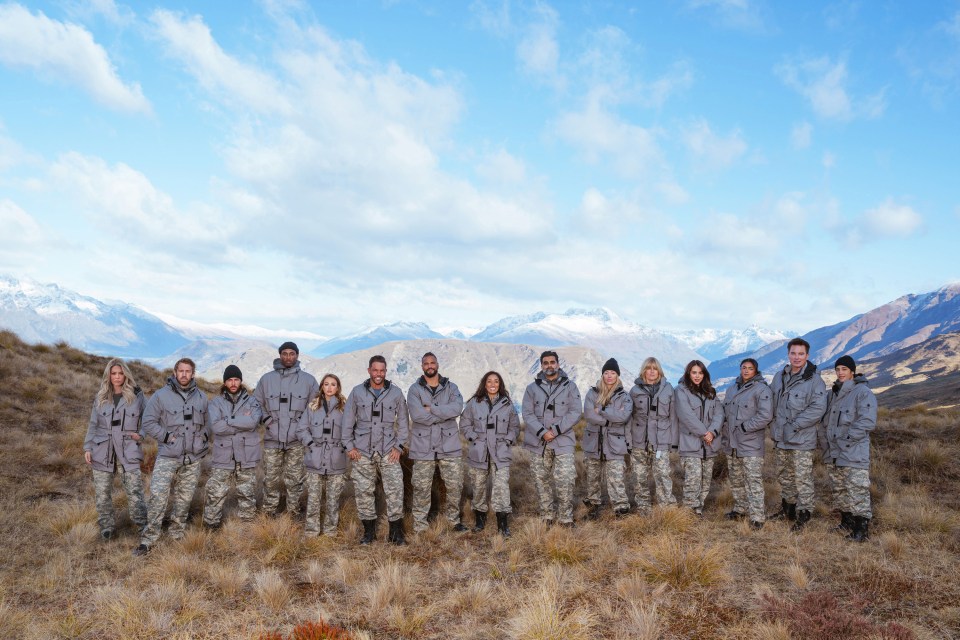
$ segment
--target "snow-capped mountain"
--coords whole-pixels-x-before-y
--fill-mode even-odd
[[[289,340],[297,342],[301,352],[310,350],[322,343],[328,341],[329,337],[307,331],[283,329],[279,330],[269,329],[253,325],[235,325],[224,323],[214,323],[208,324],[184,319],[170,314],[159,312],[153,312],[154,315],[186,336],[199,340],[254,340],[277,345]]]
[[[352,352],[392,341],[426,339],[431,338],[440,339],[446,337],[433,330],[423,322],[396,322],[391,324],[365,328],[358,332],[330,339],[309,351],[311,356],[320,357]]]
[[[107,303],[61,288],[54,284],[41,284],[31,280],[0,276],[0,328],[11,330],[27,341],[49,343],[64,341],[75,347],[95,354],[128,357],[159,357],[172,352],[190,342],[189,338],[153,315],[126,303]]]
[[[713,361],[750,351],[754,351],[770,343],[787,339],[793,333],[762,328],[756,325],[752,325],[746,330],[736,330],[706,329],[668,332],[698,353],[707,361]]]
[[[605,307],[592,310],[572,309],[562,314],[547,314],[541,312],[529,315],[506,318],[491,325],[472,337],[472,341],[526,344],[550,347],[580,345],[594,349],[608,357],[615,357],[622,367],[637,372],[646,357],[653,356],[658,358],[671,380],[676,379],[690,360],[701,358],[698,354],[677,338],[660,331],[627,321]]]
[[[866,313],[855,316],[846,321],[814,330],[801,336],[811,344],[810,360],[823,368],[832,366],[838,356],[848,354],[858,360],[887,355],[941,334],[960,330],[960,281],[925,294],[908,294]],[[739,369],[739,360],[748,355],[757,359],[763,372],[769,375],[786,365],[786,349],[767,346],[752,353],[739,355],[712,363],[710,370],[714,379],[735,377]]]

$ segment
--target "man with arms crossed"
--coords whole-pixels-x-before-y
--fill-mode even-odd
[[[389,526],[389,540],[398,545],[405,544],[403,525],[403,481],[400,458],[409,433],[406,401],[401,390],[386,378],[386,360],[381,354],[370,357],[368,368],[369,379],[358,385],[351,391],[344,410],[343,427],[344,445],[351,460],[357,510],[364,528],[360,544],[369,544],[376,538],[376,517],[375,490],[378,471],[380,476],[385,496]]]
[[[407,401],[411,424],[409,458],[413,460],[412,483],[413,493],[412,506],[414,533],[420,533],[428,528],[427,518],[431,502],[434,471],[438,467],[446,490],[446,503],[443,510],[445,517],[457,532],[467,531],[461,521],[459,508],[463,479],[462,445],[457,423],[464,406],[463,398],[456,384],[439,374],[437,357],[429,352],[423,355],[421,362],[423,375],[409,387]]]
[[[573,429],[582,417],[582,403],[580,393],[576,386],[560,368],[558,354],[553,351],[544,351],[540,358],[541,371],[526,389],[522,404],[522,414],[525,425],[523,443],[532,456],[532,464],[538,496],[540,517],[550,524],[554,522],[555,513],[560,525],[573,526],[573,496],[576,474],[574,458],[575,436]]]
[[[771,435],[775,445],[777,477],[781,487],[781,510],[773,515],[770,519],[787,519],[795,521],[791,531],[800,531],[810,519],[814,504],[813,452],[817,445],[817,426],[825,413],[827,398],[825,385],[814,364],[808,361],[810,344],[801,338],[793,338],[787,344],[789,364],[781,371],[774,375],[771,386],[774,416],[771,425]]]

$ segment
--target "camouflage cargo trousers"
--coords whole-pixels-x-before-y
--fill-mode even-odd
[[[496,513],[512,513],[509,482],[510,478],[510,467],[499,467],[493,462],[489,460],[487,468],[480,469],[472,467],[468,467],[473,491],[473,509],[480,512],[488,512],[487,487],[488,477],[492,476],[492,488],[489,498],[489,507]]]
[[[454,525],[460,522],[460,513],[459,506],[463,482],[463,463],[461,458],[450,458],[427,461],[418,460],[413,462],[412,477],[412,510],[414,531],[420,533],[429,527],[427,519],[431,503],[434,469],[439,467],[441,478],[446,488],[446,499],[443,511],[444,515],[449,522]]]
[[[681,463],[684,475],[683,488],[683,506],[691,509],[698,514],[702,514],[705,501],[710,490],[714,463],[714,458],[686,457],[681,457]]]
[[[728,457],[731,490],[734,502],[732,511],[750,516],[750,521],[762,523],[766,520],[765,511],[764,488],[762,475],[764,460],[762,456],[739,457],[735,452]]]
[[[378,453],[374,453],[372,457],[362,456],[360,460],[353,462],[352,471],[358,515],[361,520],[371,520],[376,519],[375,491],[378,472],[381,479],[385,496],[388,520],[392,522],[401,518],[403,514],[403,502],[404,492],[402,470],[399,462],[389,462],[386,457]]]
[[[242,520],[249,521],[255,517],[256,511],[255,491],[256,487],[256,468],[242,469],[238,464],[234,470],[218,468],[212,469],[211,474],[206,484],[206,495],[203,516],[204,525],[216,526],[221,523],[226,496],[230,488],[231,482],[235,479],[237,499],[237,517]]]
[[[814,506],[813,455],[813,450],[792,450],[776,449],[776,462],[777,478],[781,488],[781,496],[787,503],[796,504],[797,510],[812,511]]]
[[[604,473],[606,474],[607,493],[612,506],[616,510],[629,509],[629,502],[627,496],[625,482],[626,467],[625,460],[622,458],[601,460],[589,458],[585,460],[586,474],[586,496],[585,501],[592,505],[601,505],[601,485]]]
[[[285,487],[286,491],[286,507],[289,514],[294,517],[298,516],[300,512],[300,498],[303,492],[305,475],[304,460],[304,447],[299,441],[286,445],[286,449],[277,449],[265,448],[263,452],[264,490],[262,506],[263,511],[270,515],[278,514],[281,494],[281,490]]]
[[[168,533],[172,539],[182,539],[191,503],[199,480],[201,469],[201,461],[185,462],[180,458],[157,457],[150,483],[151,496],[148,503],[147,524],[141,537],[141,544],[153,546],[161,535],[162,524],[172,487],[173,499]]]
[[[557,454],[548,446],[540,456],[534,455],[531,462],[538,496],[540,517],[552,521],[556,516],[560,523],[573,523],[573,497],[576,473],[574,454]]]
[[[325,511],[322,525],[322,532],[327,536],[332,537],[336,535],[339,520],[340,502],[346,480],[346,474],[324,475],[307,471],[306,477],[307,499],[305,525],[305,535],[309,537],[316,537],[321,531],[321,511]],[[322,499],[326,489],[326,501]]]
[[[828,464],[828,470],[833,492],[834,506],[842,512],[848,512],[855,516],[872,518],[869,470]]]
[[[652,476],[654,485],[657,504],[664,506],[677,504],[673,493],[672,471],[669,451],[651,451],[639,449],[634,449],[631,453],[631,462],[632,472],[635,489],[635,503],[639,512],[644,513],[649,512],[651,505],[650,476]]]
[[[113,500],[112,496],[115,472],[109,472],[92,469],[95,494],[95,501],[100,531],[113,531],[115,527],[115,518]],[[141,471],[138,467],[132,471],[125,471],[122,466],[116,465],[121,477],[121,482],[127,497],[129,515],[132,522],[141,530],[146,523],[147,515]]]

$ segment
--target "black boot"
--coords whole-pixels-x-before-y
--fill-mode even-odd
[[[869,538],[869,525],[870,519],[862,516],[853,516],[854,522],[852,531],[848,537],[850,540],[861,543],[865,541]]]
[[[853,531],[854,525],[854,518],[851,512],[843,511],[841,513],[841,522],[833,529],[840,533],[848,533]]]
[[[406,543],[403,526],[403,519],[397,519],[389,523],[389,541],[397,545],[405,545]]]
[[[734,510],[733,510],[725,514],[726,519],[731,520],[739,521],[745,519],[745,514]]]
[[[453,531],[458,532],[463,532],[468,531],[468,529],[461,521],[456,524],[452,527]]]
[[[796,504],[788,504],[788,510],[787,519],[791,521],[795,521],[799,518]],[[809,518],[809,511],[808,513],[808,520]]]
[[[474,510],[475,524],[473,528],[473,532],[479,533],[483,531],[486,524],[487,512],[483,511]]]
[[[795,505],[790,505],[785,499],[781,499],[781,509],[768,517],[768,519],[772,520],[795,519],[790,517],[791,509],[795,510]]]
[[[588,503],[589,510],[586,516],[586,520],[596,520],[600,518],[600,514],[601,506],[598,504]]]
[[[362,545],[369,545],[376,539],[376,518],[371,520],[362,520],[364,531],[363,535],[359,542]]]
[[[811,512],[808,510],[800,510],[796,512],[796,520],[794,524],[791,528],[791,531],[798,532],[802,530],[806,524],[810,521],[811,517]]]
[[[497,512],[496,515],[498,532],[505,538],[509,538],[511,534],[509,527],[509,513],[503,512]]]

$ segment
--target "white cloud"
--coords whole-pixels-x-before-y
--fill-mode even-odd
[[[503,148],[485,156],[477,165],[475,169],[478,175],[489,182],[496,184],[523,184],[527,178],[526,164],[519,158],[511,154]]]
[[[636,197],[615,193],[609,195],[605,194],[596,187],[590,187],[583,194],[580,204],[580,215],[592,228],[604,230],[608,234],[621,228],[626,224],[638,222],[644,218],[643,208]]]
[[[644,105],[658,108],[663,106],[669,98],[676,94],[689,89],[694,83],[694,73],[689,63],[681,60],[672,64],[665,74],[649,82],[641,82],[639,86],[640,103]]]
[[[830,151],[825,151],[822,156],[821,163],[824,168],[829,171],[835,167],[837,161],[836,157],[834,153]]]
[[[780,244],[778,237],[770,230],[761,225],[732,214],[721,213],[711,215],[699,225],[698,238],[699,248],[712,254],[723,254],[733,261],[743,261],[745,257],[755,258],[757,254],[770,255]]]
[[[186,18],[166,10],[157,10],[150,17],[159,37],[165,42],[169,54],[183,63],[191,74],[213,95],[228,102],[236,101],[254,110],[269,113],[287,113],[292,109],[272,77],[250,65],[242,63],[225,53],[212,36],[211,32],[199,16]]]
[[[791,141],[795,149],[805,149],[810,146],[812,137],[813,127],[809,122],[804,121],[800,123],[795,124],[791,132]]]
[[[688,0],[687,5],[690,9],[697,11],[704,11],[711,15],[721,26],[745,31],[760,32],[770,31],[771,27],[767,25],[771,19],[767,10],[756,0]]]
[[[105,50],[95,42],[91,33],[79,25],[52,20],[41,12],[34,14],[19,4],[0,5],[0,63],[17,68],[26,68],[68,84],[79,86],[101,104],[109,108],[120,111],[151,113],[150,103],[144,96],[138,83],[124,83],[119,77]]]
[[[511,16],[511,6],[509,0],[502,0],[490,2],[483,0],[474,0],[470,5],[469,10],[483,29],[489,32],[502,37],[507,35],[513,27]]]
[[[548,5],[539,2],[534,5],[535,19],[527,25],[516,49],[518,61],[522,70],[529,75],[546,84],[559,87],[563,85],[563,80],[559,73],[559,65],[560,51],[557,36],[559,17],[556,11]]]
[[[864,212],[860,219],[861,228],[868,235],[878,237],[908,237],[912,235],[922,226],[923,222],[921,215],[908,205],[896,203],[891,197],[877,206]]]
[[[114,0],[67,0],[63,5],[68,15],[82,21],[90,21],[99,17],[114,25],[124,26],[129,24],[135,19],[135,15],[129,7],[117,4]]]
[[[708,168],[714,169],[727,167],[743,156],[747,149],[747,145],[744,141],[740,130],[736,129],[725,136],[721,136],[714,133],[707,122],[701,119],[689,124],[681,133],[681,137],[685,145],[693,155],[697,162]]]
[[[4,236],[7,241],[1,245],[5,252],[10,251],[21,252],[28,248],[32,248],[45,241],[46,235],[36,220],[9,198],[0,199],[0,226],[4,231]]]
[[[877,118],[883,114],[886,108],[885,89],[858,101],[852,99],[847,88],[848,80],[847,64],[845,60],[834,62],[827,56],[788,61],[777,66],[774,70],[785,84],[799,93],[808,100],[814,112],[822,118],[845,121],[857,117]]]

